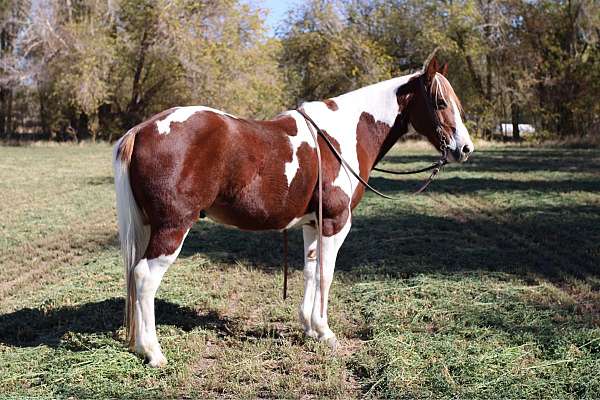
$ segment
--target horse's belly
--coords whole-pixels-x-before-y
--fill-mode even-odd
[[[246,230],[282,230],[306,223],[313,219],[312,214],[307,214],[305,209],[297,207],[279,207],[266,210],[261,207],[257,203],[254,208],[241,204],[234,203],[228,203],[230,204],[216,203],[204,211],[210,219],[216,222]]]

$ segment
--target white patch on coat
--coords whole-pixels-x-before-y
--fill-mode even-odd
[[[371,85],[337,97],[333,98],[338,106],[338,111],[332,111],[322,102],[309,102],[302,105],[305,111],[316,123],[319,127],[325,131],[339,143],[341,155],[355,172],[359,172],[359,165],[357,151],[357,126],[363,111],[373,116],[376,122],[383,122],[392,127],[399,112],[396,91],[402,85],[419,73],[392,79]],[[341,188],[351,199],[359,183],[357,179],[343,166],[332,184]]]
[[[198,112],[206,111],[211,112],[218,114],[223,115],[237,119],[237,117],[219,110],[208,107],[202,106],[189,106],[185,107],[177,107],[174,112],[168,115],[165,119],[156,121],[156,123],[159,134],[170,134],[170,126],[172,122],[179,123],[184,122],[194,114]]]
[[[165,273],[180,253],[183,243],[189,231],[189,228],[184,235],[178,248],[171,255],[161,255],[156,258],[148,260],[144,258],[136,265],[134,272],[137,297],[135,305],[135,333],[136,337],[135,342],[136,352],[144,356],[148,359],[150,365],[154,367],[162,366],[166,364],[166,359],[162,353],[157,337],[155,325],[155,320],[154,299],[163,277]]]
[[[287,230],[297,226],[299,225],[303,225],[309,222],[314,221],[316,220],[316,216],[315,213],[310,213],[304,215],[300,217],[295,218],[291,221],[286,226],[283,230]]]
[[[303,143],[308,143],[312,148],[316,148],[314,140],[307,126],[307,122],[296,112],[287,112],[283,114],[293,117],[296,123],[296,136],[288,136],[292,149],[292,160],[285,163],[285,173],[289,188],[299,169],[299,162],[297,152]]]

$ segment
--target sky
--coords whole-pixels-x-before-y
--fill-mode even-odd
[[[277,26],[286,16],[288,10],[299,4],[299,0],[263,0],[256,3],[262,3],[263,7],[269,10],[269,14],[266,21],[269,28],[269,34],[274,35]]]

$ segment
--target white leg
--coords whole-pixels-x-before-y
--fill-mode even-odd
[[[334,349],[337,345],[337,341],[335,335],[328,326],[327,311],[329,291],[332,282],[337,254],[347,235],[351,226],[351,217],[349,213],[348,220],[342,229],[336,234],[330,237],[323,237],[323,277],[324,281],[323,290],[323,316],[321,316],[321,306],[320,279],[319,273],[316,273],[314,299],[311,317],[311,326],[320,341],[325,341]]]
[[[142,259],[136,266],[134,272],[136,287],[136,300],[134,313],[135,321],[135,352],[147,358],[150,366],[155,367],[159,367],[164,365],[168,362],[162,353],[156,334],[154,306],[154,299],[164,274],[177,257],[181,249],[186,232],[179,247],[173,254],[166,256],[162,255],[156,258],[148,260]]]
[[[315,297],[317,266],[316,260],[317,242],[317,230],[309,225],[303,225],[304,252],[304,295],[299,308],[299,318],[304,330],[305,334],[310,337],[317,338],[317,334],[311,327],[311,316]]]

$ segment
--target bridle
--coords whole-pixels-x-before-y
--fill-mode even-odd
[[[343,157],[317,123],[300,107],[295,109],[304,118],[315,143],[318,167],[318,180],[317,184],[318,200],[317,231],[318,235],[317,248],[317,262],[319,266],[319,275],[321,300],[320,314],[323,318],[324,306],[323,296],[324,290],[322,255],[322,189],[323,185],[322,178],[322,163],[318,137],[320,136],[344,168],[349,172],[364,186],[376,194],[386,199],[399,200],[400,198],[386,195],[373,187],[354,170]],[[439,150],[441,154],[440,158],[428,167],[409,171],[395,171],[378,168],[372,168],[380,172],[399,175],[415,174],[432,170],[428,179],[412,194],[418,194],[424,191],[448,162],[447,154],[449,147],[440,121],[434,106],[432,98],[426,87],[424,72],[419,78],[419,87],[425,100],[428,112],[439,140]],[[287,272],[288,268],[287,257],[287,230],[283,230],[284,240],[284,277],[283,300],[287,298]],[[402,118],[408,118],[406,113]]]

